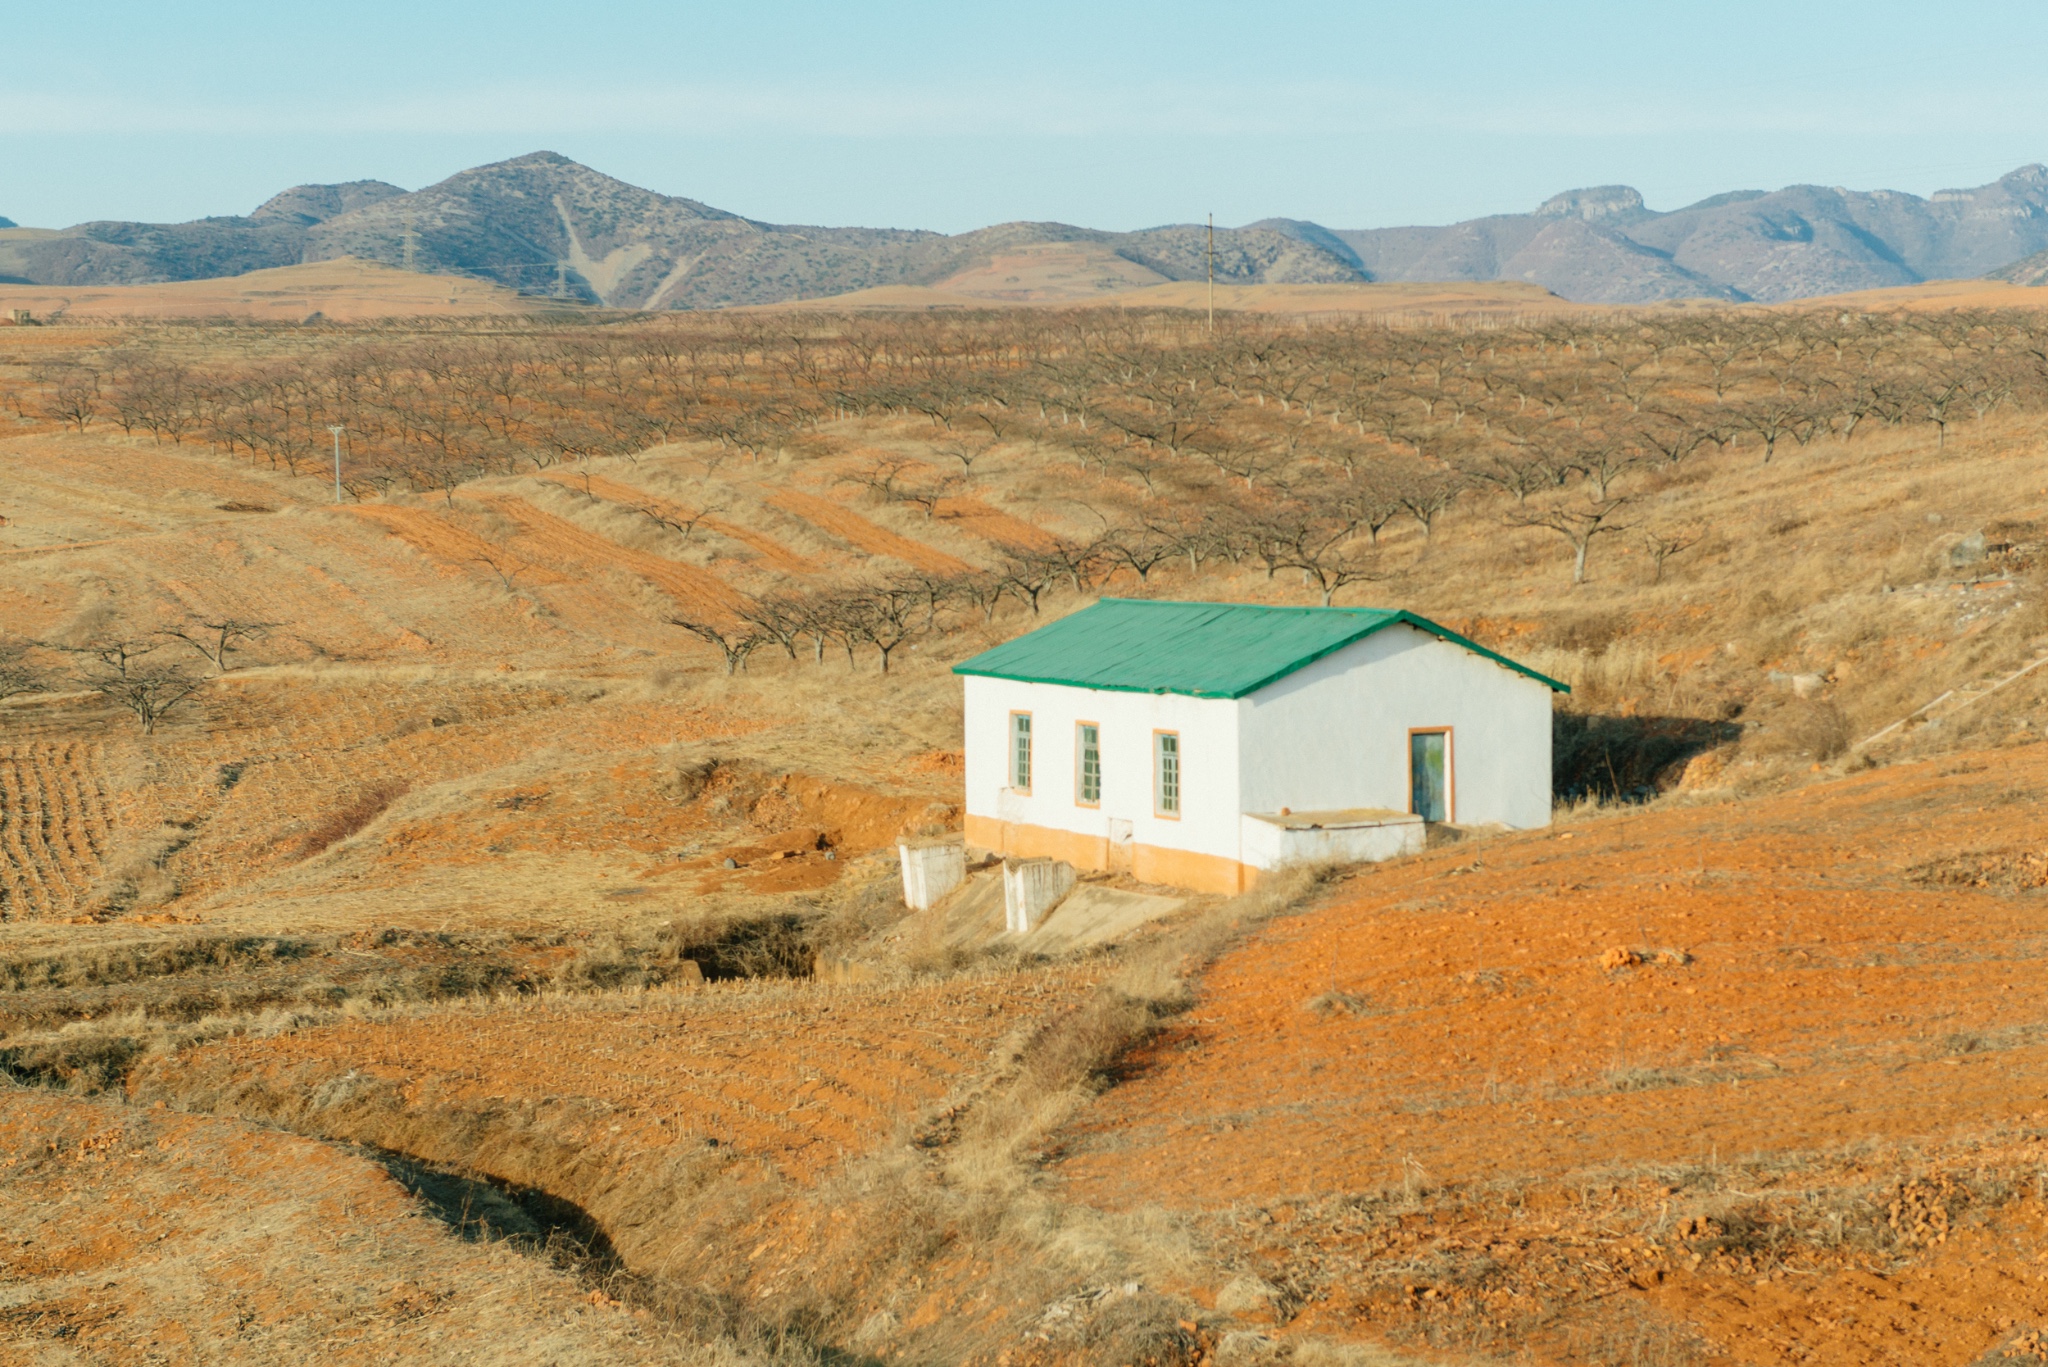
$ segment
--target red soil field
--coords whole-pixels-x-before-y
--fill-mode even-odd
[[[1040,549],[1054,544],[1055,538],[1046,530],[1000,510],[973,496],[959,496],[940,500],[935,509],[937,517],[950,521],[997,547],[1008,548]]]
[[[523,529],[518,547],[544,560],[596,570],[618,568],[642,578],[667,594],[686,613],[724,617],[745,604],[742,596],[714,575],[686,564],[622,546],[546,512],[515,496],[491,496],[482,501]]]
[[[840,504],[796,489],[785,489],[769,500],[771,505],[798,517],[872,555],[886,556],[925,571],[949,574],[966,573],[971,567],[959,559],[882,527]]]
[[[1904,1276],[1854,1256],[1819,1253],[1796,1285],[1761,1262],[1686,1259],[1671,1237],[1615,1235],[1687,1202],[1673,1174],[1764,1164],[1739,1184],[1763,1200],[1887,1180],[1918,1171],[1931,1183],[2048,1155],[2048,1037],[2037,1023],[2048,923],[2034,889],[2048,884],[2036,806],[2048,787],[2048,744],[1886,768],[1747,803],[1664,809],[1449,848],[1349,876],[1321,907],[1274,922],[1227,954],[1204,979],[1197,1007],[1139,1054],[1133,1074],[1072,1131],[1058,1172],[1070,1198],[1127,1210],[1157,1202],[1198,1215],[1267,1210],[1266,1228],[1223,1217],[1219,1237],[1278,1268],[1314,1263],[1329,1288],[1295,1331],[1422,1333],[1431,1313],[1506,1318],[1512,1305],[1446,1289],[1425,1304],[1386,1288],[1404,1251],[1482,1249],[1558,1291],[1651,1305],[1743,1363],[1969,1361],[2027,1313],[2048,1314],[2048,1283],[2029,1272],[2048,1211],[2023,1201],[1948,1247],[1928,1236],[1926,1266]],[[1346,1201],[1440,1190],[1391,1235],[1346,1230]],[[1577,1362],[1566,1340],[1521,1320],[1513,1341],[1542,1361]],[[1919,1325],[1957,1349],[1936,1359],[1901,1351]],[[1593,1191],[1615,1193],[1610,1236],[1590,1244],[1603,1222],[1583,1209]],[[1908,1326],[1878,1331],[1878,1314]]]
[[[1599,1163],[1666,1162],[1928,1132],[1932,1121],[1977,1126],[2048,1114],[2048,1041],[2029,1028],[2038,1006],[2029,988],[2048,949],[2048,924],[2035,904],[1999,893],[2001,878],[2047,879],[2034,804],[2048,788],[2048,746],[2028,745],[1985,761],[1944,761],[1876,772],[1729,810],[1679,808],[1441,852],[1353,877],[1330,905],[1272,926],[1217,965],[1189,1022],[1150,1053],[1147,1074],[1113,1094],[1099,1123],[1117,1136],[1115,1160],[1079,1155],[1066,1166],[1075,1189],[1125,1190],[1193,1205],[1397,1184],[1407,1160],[1441,1181],[1476,1181],[1503,1169],[1549,1175]]]
[[[884,990],[741,983],[618,999],[557,999],[454,1009],[386,1022],[342,1023],[269,1039],[237,1038],[196,1049],[140,1073],[130,1089],[141,1096],[215,1094],[225,1102],[239,1092],[302,1096],[347,1073],[390,1084],[419,1112],[469,1112],[545,1098],[587,1142],[614,1153],[709,1141],[798,1179],[813,1179],[838,1160],[885,1140],[899,1121],[938,1099],[1002,1037],[1085,989],[1092,977],[1072,970],[1047,974],[995,974]]]

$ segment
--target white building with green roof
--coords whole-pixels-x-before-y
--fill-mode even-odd
[[[965,687],[966,836],[969,844],[1013,856],[1051,856],[1086,870],[1126,870],[1141,880],[1210,891],[1239,892],[1266,871],[1299,859],[1378,859],[1420,848],[1428,821],[1526,828],[1549,824],[1551,807],[1551,695],[1566,686],[1407,611],[1108,599],[956,665]]]

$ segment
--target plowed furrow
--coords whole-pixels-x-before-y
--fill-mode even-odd
[[[617,568],[638,576],[665,593],[687,612],[726,619],[746,604],[743,596],[714,575],[696,567],[624,547],[512,496],[498,496],[487,500],[491,507],[522,528],[522,543],[547,559],[581,564],[590,568]]]
[[[784,490],[769,501],[773,505],[870,554],[886,556],[931,573],[967,574],[973,568],[964,561],[880,526],[845,507],[822,498],[795,490]]]

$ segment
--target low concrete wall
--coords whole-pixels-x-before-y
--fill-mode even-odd
[[[1066,862],[1049,859],[1023,859],[1006,862],[1003,871],[1007,930],[1013,934],[1027,934],[1041,923],[1044,919],[1076,885],[1076,870]]]
[[[928,910],[965,880],[965,852],[963,844],[953,841],[920,844],[900,843],[899,847],[905,904],[914,910]]]
[[[1314,814],[1284,817],[1268,814],[1246,814],[1242,819],[1242,845],[1246,863],[1265,871],[1296,863],[1335,862],[1375,862],[1423,850],[1426,837],[1425,822],[1418,816],[1392,812],[1369,818],[1348,818],[1334,813],[1328,821],[1317,822]]]

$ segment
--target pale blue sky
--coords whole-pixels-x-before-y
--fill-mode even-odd
[[[1550,3],[1462,0],[1404,3],[864,3],[763,0],[709,4],[380,1],[311,5],[285,0],[0,0],[0,214],[40,227],[105,217],[165,220],[247,211],[274,191],[299,182],[378,178],[415,188],[472,165],[546,147],[638,184],[771,221],[962,229],[1019,218],[1126,229],[1216,214],[1220,224],[1286,214],[1344,228],[1430,222],[1528,208],[1560,188],[1621,182],[1667,209],[1719,191],[1806,182],[1916,191],[1979,183],[2048,154],[2048,6],[2034,0]]]

